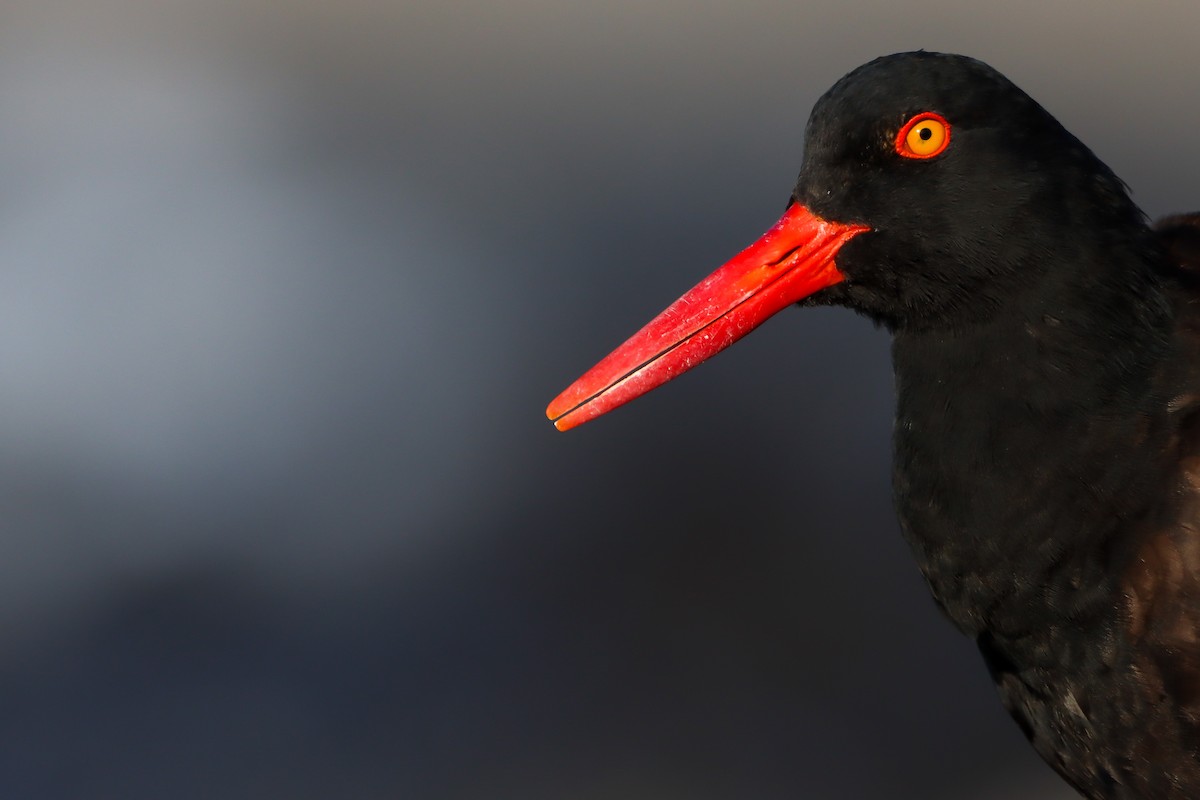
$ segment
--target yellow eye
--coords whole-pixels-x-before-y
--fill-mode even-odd
[[[900,129],[895,142],[896,151],[901,155],[910,158],[930,158],[943,152],[950,142],[950,125],[942,116],[931,112],[924,112],[913,117]]]

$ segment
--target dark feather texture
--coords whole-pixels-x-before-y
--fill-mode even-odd
[[[1114,174],[1031,98],[984,64],[958,56],[911,52],[879,59],[847,75],[818,102],[809,121],[804,165],[793,197],[827,219],[868,224],[872,230],[850,241],[836,258],[847,279],[808,301],[848,305],[891,329],[898,400],[895,434],[895,495],[902,526],[937,602],[960,630],[976,639],[1005,704],[1042,756],[1088,798],[1200,798],[1200,292],[1200,215],[1172,217],[1152,230]],[[923,161],[897,157],[891,142],[903,121],[927,110],[949,119],[953,137],[943,155]]]

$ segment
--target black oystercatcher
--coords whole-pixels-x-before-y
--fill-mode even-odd
[[[787,212],[762,238],[703,281],[555,399],[547,414],[565,431],[667,381],[727,346],[788,304],[840,304],[866,315],[891,330],[898,401],[894,442],[894,498],[902,527],[937,603],[960,630],[976,640],[1008,710],[1046,761],[1087,798],[1200,798],[1200,217],[1174,217],[1151,229],[1119,179],[1044,109],[995,70],[967,57],[920,52],[882,57],[848,74],[818,101],[807,124],[803,165]]]

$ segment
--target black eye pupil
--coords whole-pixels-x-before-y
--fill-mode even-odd
[[[929,127],[925,127],[919,130],[919,137],[923,140],[929,140],[932,136],[932,131]]]

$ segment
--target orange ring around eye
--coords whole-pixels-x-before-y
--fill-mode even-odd
[[[914,116],[901,128],[896,137],[895,148],[900,155],[908,158],[923,159],[931,158],[943,152],[949,144],[951,136],[951,126],[945,118],[933,112],[924,112]]]

